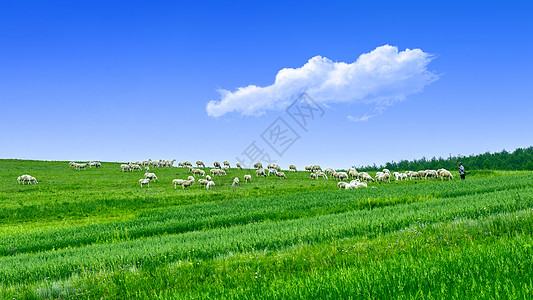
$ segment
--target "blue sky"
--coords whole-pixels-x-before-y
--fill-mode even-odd
[[[234,162],[252,142],[282,165],[295,164],[299,167],[315,163],[336,168],[405,159],[510,150],[532,145],[533,134],[528,125],[533,111],[532,96],[533,38],[532,5],[525,1],[463,3],[458,1],[435,3],[425,1],[402,3],[395,1],[358,2],[354,1],[232,3],[155,1],[1,1],[0,18],[0,158],[71,160],[131,161],[149,159],[203,160],[207,163],[225,160]],[[417,48],[430,58],[421,68],[434,75],[436,80],[421,83],[422,89],[414,88],[388,106],[372,98],[412,83],[395,76],[392,85],[379,85],[365,96],[336,103],[345,93],[327,94],[323,101],[324,115],[311,121],[305,131],[289,118],[282,104],[261,114],[244,115],[238,109],[213,116],[205,109],[210,101],[222,102],[221,90],[232,92],[254,85],[261,89],[274,84],[279,71],[285,68],[299,69],[315,56],[327,58],[330,62],[352,64],[362,55],[386,45],[396,47],[399,53]],[[260,136],[279,116],[301,136],[280,157]],[[257,101],[279,101],[275,96],[244,97],[239,105],[245,108]],[[352,122],[348,117],[356,119],[365,115],[374,115],[366,121]],[[324,98],[309,92],[309,96],[319,102]],[[290,93],[284,93],[287,102],[295,97]]]

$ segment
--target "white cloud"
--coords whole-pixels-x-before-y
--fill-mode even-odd
[[[368,121],[371,118],[377,116],[375,115],[371,115],[367,113],[366,112],[363,116],[359,117],[354,117],[350,115],[347,116],[347,118],[349,121],[356,122],[364,122]]]
[[[217,101],[210,101],[207,105],[206,109],[209,116],[218,117],[232,112],[236,112],[246,116],[258,116],[269,110],[281,110],[287,107],[301,93],[305,91],[317,102],[322,104],[335,103],[356,103],[375,104],[378,108],[389,106],[394,102],[404,100],[408,95],[422,91],[424,87],[439,77],[426,69],[433,57],[419,49],[409,49],[399,52],[397,47],[386,45],[377,48],[369,53],[362,54],[354,63],[334,62],[325,57],[315,56],[300,68],[287,68],[280,70],[276,76],[274,84],[264,87],[260,87],[253,85],[238,88],[235,92],[220,90],[221,99]],[[360,118],[349,117],[348,119],[368,120],[373,115],[366,115]]]

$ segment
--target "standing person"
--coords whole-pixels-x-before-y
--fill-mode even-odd
[[[458,165],[460,176],[463,181],[465,178],[465,171],[464,167],[460,161],[458,164]]]

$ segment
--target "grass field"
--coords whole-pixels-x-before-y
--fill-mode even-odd
[[[533,295],[533,172],[470,171],[465,181],[418,180],[386,183],[371,183],[367,189],[337,190],[335,180],[310,180],[308,172],[286,172],[288,179],[256,177],[253,170],[230,169],[226,177],[215,178],[216,187],[210,191],[195,185],[184,190],[173,188],[172,179],[188,177],[188,168],[165,168],[151,169],[160,179],[141,189],[138,180],[144,176],[139,172],[121,172],[118,163],[102,163],[102,169],[70,170],[67,162],[0,160],[0,299],[187,299],[192,298],[235,299],[348,299],[352,298],[419,299],[530,299]],[[38,185],[19,185],[15,179],[24,173],[37,177]],[[242,180],[239,187],[231,188],[232,179],[237,176]],[[243,174],[253,174],[252,183],[244,184]]]

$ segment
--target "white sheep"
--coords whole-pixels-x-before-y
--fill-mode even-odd
[[[345,186],[349,183],[343,182],[341,181],[340,183],[339,181],[337,185],[339,190],[343,188],[345,188]]]
[[[221,170],[226,171],[227,171],[231,168],[230,167],[225,165],[226,166],[221,167]]]
[[[131,167],[130,165],[131,171],[136,170],[142,171],[142,167],[140,165],[136,164],[132,164]]]
[[[180,187],[185,180],[181,179],[175,179],[171,182],[175,185],[175,190],[179,184],[180,185]]]
[[[363,187],[367,187],[367,183],[365,182],[358,182],[354,183],[346,184],[345,189],[355,189]]]
[[[75,163],[74,166],[76,170],[85,169],[86,166],[88,166],[88,163],[85,163],[81,164]]]
[[[158,178],[157,177],[154,173],[145,173],[145,178],[148,178],[152,180],[157,181]]]
[[[377,172],[375,177],[376,181],[385,181],[390,183],[390,173],[382,172]]]
[[[354,169],[349,169],[348,172],[348,176],[349,174],[350,178],[358,178],[359,173]]]
[[[265,177],[267,176],[263,168],[260,168],[256,170],[256,176],[260,176],[260,175]]]
[[[214,162],[214,167],[217,168],[221,168],[221,164],[218,162]]]
[[[297,171],[297,169],[295,165],[290,165],[289,168],[290,171]]]
[[[374,180],[369,174],[365,172],[361,172],[360,174],[359,172],[359,178],[365,181],[365,182],[370,181],[374,182]]]
[[[285,179],[287,178],[284,172],[277,172],[276,175],[277,176],[281,179],[281,178],[285,178]]]
[[[276,175],[277,171],[276,169],[270,168],[268,170],[268,175],[269,177],[271,173],[272,174]]]
[[[335,179],[339,181],[343,179],[349,179],[349,177],[347,173],[345,172],[338,172],[334,173],[334,175]]]
[[[214,181],[209,181],[206,186],[206,189],[209,190],[210,188],[215,186],[215,185]]]
[[[427,177],[433,178],[437,178],[439,177],[439,173],[435,170],[426,170],[425,179],[429,178]]]
[[[324,172],[320,171],[316,173],[317,178],[320,177],[325,178],[327,180],[328,178],[326,174]]]
[[[34,183],[36,184],[38,183],[35,177],[26,174],[19,176],[17,179],[18,183],[20,184],[20,183],[24,184],[26,183],[30,184]]]
[[[122,164],[121,166],[122,172],[127,171],[131,171],[131,166],[127,164]]]
[[[225,171],[226,170],[220,169],[217,175],[220,176],[224,175],[225,177],[227,175]]]
[[[146,166],[145,169],[145,173],[148,173],[150,170],[149,166]]]
[[[241,167],[240,163],[236,163],[236,167],[239,169],[242,169],[242,165]]]
[[[333,176],[335,173],[335,171],[331,168],[326,168],[324,171],[326,174],[332,177],[333,177]]]
[[[201,167],[205,168],[205,164],[201,161],[197,161],[196,163],[197,167]]]
[[[234,187],[238,185],[239,185],[239,178],[237,177],[235,177],[232,184],[232,187]]]
[[[90,168],[92,168],[92,166],[95,166],[95,168],[99,168],[101,167],[101,163],[99,162],[90,162],[89,165]]]
[[[223,165],[228,167],[229,170],[230,167],[230,163],[227,161],[223,161]]]
[[[198,182],[199,187],[201,187],[203,185],[208,185],[206,184],[210,181],[209,180],[203,179],[199,179]]]
[[[251,182],[252,176],[247,174],[248,175],[244,175],[244,178],[245,182]]]
[[[262,169],[263,168],[262,163],[258,162],[254,164],[254,168],[257,169]]]
[[[186,187],[193,185],[195,181],[194,177],[190,176],[189,175],[189,180],[187,180],[183,182],[182,181],[181,187],[182,185],[182,189],[184,189]]]
[[[441,180],[443,181],[446,177],[449,180],[453,180],[453,176],[450,171],[446,170],[442,170],[440,174]]]
[[[210,175],[206,175],[206,180],[211,181],[211,176]]]
[[[310,173],[310,179],[313,180],[317,178],[317,175],[314,173]]]
[[[149,184],[151,180],[149,179],[151,178],[146,178],[144,179],[140,179],[139,182],[141,186],[141,189],[145,183],[149,188]]]

